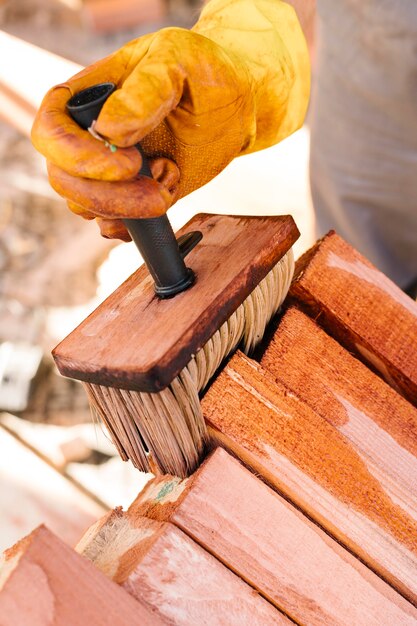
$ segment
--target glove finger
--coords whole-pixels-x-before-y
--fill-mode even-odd
[[[150,159],[149,164],[154,179],[168,190],[170,194],[173,203],[177,198],[180,173],[179,169],[173,161],[164,157],[160,157],[155,159]],[[131,239],[120,220],[101,220],[108,222],[117,222],[119,224],[100,226],[103,236],[114,237],[122,239],[129,242]],[[96,218],[95,214],[88,211],[82,206],[71,201],[67,201],[68,208],[75,214],[87,220],[92,220]],[[103,234],[104,230],[111,232],[125,232],[124,236]]]
[[[121,220],[97,218],[96,221],[99,227],[101,235],[105,238],[110,239],[119,239],[126,242],[130,242],[131,238],[126,228]]]
[[[37,150],[53,163],[62,167],[72,175],[113,181],[131,178],[141,169],[142,161],[139,152],[133,148],[118,150],[112,153],[102,142],[96,140],[87,132],[81,129],[66,111],[66,104],[71,97],[83,89],[102,82],[112,82],[119,86],[131,70],[129,63],[134,48],[137,59],[146,53],[153,35],[149,35],[127,45],[115,53],[89,66],[64,83],[53,88],[46,94],[36,116],[32,129],[32,141]]]
[[[120,86],[132,71],[134,67],[147,52],[150,44],[155,35],[152,33],[130,42],[111,54],[99,60],[88,66],[70,78],[66,83],[71,90],[71,96],[86,88],[99,83],[106,82],[111,82]]]
[[[96,129],[103,136],[116,145],[122,147],[131,146],[138,142],[160,124],[171,111],[176,108],[182,97],[186,75],[184,64],[178,57],[180,51],[178,30],[182,35],[183,40],[187,35],[180,29],[170,29],[169,32],[161,30],[161,36],[155,36],[150,45],[146,54],[138,60],[134,54],[136,65],[118,90],[112,94],[106,102],[97,120]]]
[[[48,162],[48,172],[51,185],[57,193],[76,205],[82,206],[84,210],[99,217],[112,219],[125,218],[157,217],[164,214],[172,203],[172,198],[168,191],[156,181],[150,178],[142,176],[127,181],[111,182],[94,180],[72,176],[54,164]]]
[[[135,175],[140,169],[142,162],[139,152],[134,148],[121,149],[111,152],[105,145],[80,128],[65,111],[66,104],[73,93],[67,85],[59,85],[48,92],[37,114],[32,130],[32,141],[37,150],[53,163],[58,164],[72,175],[112,181],[128,179]]]
[[[96,216],[92,213],[88,211],[85,210],[84,207],[70,201],[67,201],[67,205],[70,210],[70,211],[86,220],[91,220],[95,219]]]
[[[167,189],[171,196],[172,202],[176,201],[178,195],[180,176],[180,171],[177,165],[170,159],[163,157],[157,157],[159,158],[150,159],[149,162],[151,171],[154,178],[156,180]]]

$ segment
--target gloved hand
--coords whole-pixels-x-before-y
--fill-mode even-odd
[[[55,87],[46,95],[34,122],[32,137],[35,147],[47,157],[50,181],[55,190],[67,199],[71,210],[87,218],[99,217],[103,235],[129,239],[118,217],[149,217],[163,214],[173,202],[211,180],[235,157],[273,145],[299,128],[303,121],[308,102],[310,78],[307,48],[294,10],[282,0],[212,0],[205,8],[193,29],[168,28],[132,41],[110,56],[92,65],[63,84]],[[118,149],[113,152],[86,131],[81,130],[65,111],[66,101],[82,89],[100,82],[115,82],[118,88],[105,104],[95,125],[95,131]],[[139,152],[133,147],[139,140],[150,161],[155,181],[137,176],[141,163]]]

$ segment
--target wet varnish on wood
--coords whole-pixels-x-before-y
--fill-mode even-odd
[[[297,263],[291,294],[310,315],[343,345],[380,373],[385,380],[413,403],[417,404],[417,304],[366,259],[334,232],[330,233],[302,256]]]
[[[288,497],[382,576],[391,581],[400,579],[403,587],[416,597],[417,522],[413,511],[392,497],[395,487],[388,488],[379,475],[385,475],[382,463],[378,474],[368,459],[339,427],[332,424],[301,399],[288,387],[279,382],[258,364],[238,352],[217,378],[202,401],[203,412],[213,438],[239,457],[253,470]],[[394,453],[392,447],[386,445],[386,455]],[[405,487],[398,482],[399,493]],[[315,367],[312,358],[309,365]]]

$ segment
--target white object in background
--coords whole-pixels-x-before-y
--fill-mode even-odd
[[[28,403],[31,383],[39,368],[42,359],[43,351],[40,347],[24,343],[3,342],[0,346],[0,409],[12,412],[18,412],[22,411],[26,408]]]

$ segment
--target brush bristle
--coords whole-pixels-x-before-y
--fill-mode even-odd
[[[267,324],[279,308],[287,295],[294,271],[294,259],[291,249],[276,265],[232,315],[210,339],[166,389],[158,393],[147,393],[118,389],[84,382],[93,412],[103,421],[122,459],[130,459],[139,470],[157,472],[184,477],[189,476],[200,464],[208,445],[208,435],[199,400],[199,393],[208,383],[224,359],[239,346],[246,353],[250,353],[263,337]]]

